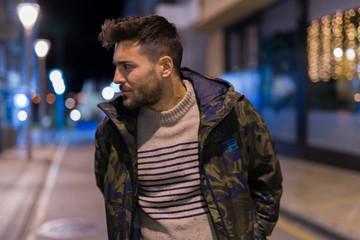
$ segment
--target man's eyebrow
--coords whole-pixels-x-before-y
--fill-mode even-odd
[[[112,62],[115,66],[119,65],[124,64],[130,64],[133,62],[129,61],[114,61]]]

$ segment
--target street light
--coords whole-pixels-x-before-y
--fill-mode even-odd
[[[42,59],[46,58],[47,55],[49,50],[50,50],[51,44],[49,40],[45,39],[38,39],[35,41],[34,48],[36,53],[38,57],[38,58]]]
[[[26,31],[30,31],[30,33],[37,19],[39,11],[40,11],[40,7],[38,4],[34,3],[21,3],[17,5],[17,11],[19,18],[23,25]]]
[[[46,39],[37,39],[35,42],[34,46],[35,52],[38,58],[39,76],[39,83],[40,93],[41,99],[39,107],[39,116],[41,129],[43,130],[43,122],[45,118],[46,114],[46,101],[47,89],[47,85],[46,62],[46,57],[50,49],[51,45],[50,41]],[[44,134],[41,135],[44,137]]]
[[[25,30],[25,44],[26,66],[26,82],[28,89],[28,93],[30,97],[30,89],[32,72],[31,57],[31,41],[32,29],[37,19],[40,9],[40,5],[33,3],[19,3],[16,9],[20,20]],[[32,147],[30,131],[31,131],[32,119],[32,105],[31,103],[27,127],[26,132],[27,156],[28,161],[32,159]]]

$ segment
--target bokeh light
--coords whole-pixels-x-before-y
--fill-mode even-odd
[[[115,94],[113,88],[112,88],[108,86],[106,87],[102,90],[102,97],[106,100],[111,100],[114,96]]]
[[[39,104],[41,101],[41,96],[39,94],[35,94],[35,95],[31,97],[31,99],[32,103],[37,104]]]
[[[56,100],[56,96],[52,93],[50,93],[46,96],[46,100],[48,104],[54,104]]]
[[[354,96],[354,100],[357,102],[360,102],[360,93],[356,93]]]
[[[23,111],[19,111],[17,116],[20,121],[26,121],[28,117],[28,115],[26,111],[22,110]]]
[[[70,113],[70,118],[74,121],[79,121],[81,118],[81,114],[79,110],[75,109],[73,109]]]
[[[66,108],[71,109],[73,109],[75,107],[76,103],[74,99],[72,98],[68,98],[65,100],[65,104]]]
[[[25,94],[15,94],[13,99],[14,103],[14,105],[18,108],[24,108],[28,107],[30,102],[28,98]]]

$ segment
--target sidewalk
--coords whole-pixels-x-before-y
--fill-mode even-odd
[[[285,156],[280,156],[280,162],[282,169],[284,180],[283,184],[284,192],[281,202],[281,213],[294,218],[297,220],[326,232],[330,235],[333,235],[335,240],[356,240],[360,239],[360,193],[359,189],[360,183],[360,173],[355,171],[347,170]]]
[[[0,155],[0,235],[0,239],[13,240],[18,240],[23,229],[27,222],[28,218],[35,203],[37,195],[41,189],[44,178],[56,148],[56,145],[50,145],[46,147],[33,147],[32,152],[33,157],[31,161],[28,161],[26,156],[27,152],[24,148],[15,148],[4,150]]]

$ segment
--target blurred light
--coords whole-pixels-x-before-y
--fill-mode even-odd
[[[341,58],[343,55],[343,50],[341,48],[338,48],[334,49],[334,56],[338,58]]]
[[[23,25],[26,30],[31,30],[37,19],[39,11],[40,11],[40,7],[38,4],[32,3],[21,3],[17,5],[17,11],[19,18]]]
[[[54,90],[56,94],[60,95],[64,93],[66,89],[65,83],[63,78],[63,74],[61,70],[59,69],[54,69],[49,73],[49,77],[52,83]]]
[[[356,72],[359,73],[360,73],[360,64],[356,64],[355,69]]]
[[[86,95],[83,93],[78,93],[74,95],[74,99],[76,103],[84,103],[86,100]]]
[[[26,111],[22,110],[23,111],[19,111],[18,115],[18,119],[21,121],[26,121],[28,117],[28,115]]]
[[[120,84],[117,84],[113,82],[110,84],[110,86],[114,91],[116,93],[122,92],[120,90]]]
[[[35,94],[31,99],[32,103],[37,104],[39,104],[41,101],[41,96],[39,94]]]
[[[110,87],[105,87],[102,91],[102,96],[105,100],[109,100],[113,98],[115,94],[114,95],[114,90]]]
[[[69,109],[73,109],[75,107],[76,103],[74,99],[72,98],[67,98],[65,101],[65,106]]]
[[[55,103],[56,99],[56,97],[53,93],[49,93],[46,97],[46,100],[48,104],[52,104]]]
[[[50,41],[49,41],[45,39],[38,39],[35,43],[35,44],[34,48],[37,55],[37,56],[41,58],[46,56],[50,48]]]
[[[43,126],[47,128],[49,128],[51,124],[51,117],[47,115],[43,117],[41,121],[42,125]]]
[[[51,70],[49,74],[49,78],[51,81],[52,82],[62,81],[63,75],[62,71],[58,69],[55,69]]]
[[[66,88],[63,82],[54,82],[53,85],[55,93],[59,95],[63,94],[65,92]]]
[[[21,81],[20,73],[16,72],[13,70],[9,70],[7,75],[9,87],[14,88],[18,88],[19,85],[20,87]]]
[[[25,94],[16,94],[13,99],[14,103],[14,105],[18,108],[24,108],[28,107],[30,102],[28,98]]]
[[[353,61],[355,59],[356,55],[355,49],[351,48],[347,48],[349,49],[346,49],[345,54],[348,60]]]
[[[354,100],[357,102],[360,102],[360,93],[356,93],[354,96]]]
[[[74,121],[79,121],[81,118],[81,114],[79,110],[75,109],[71,111],[70,114],[70,118]]]

